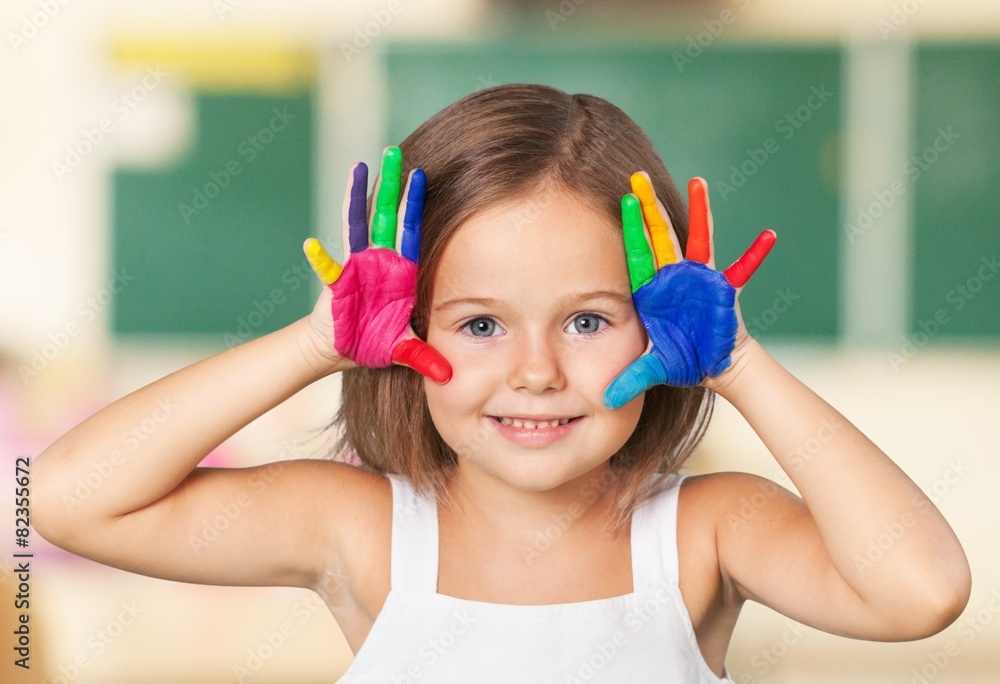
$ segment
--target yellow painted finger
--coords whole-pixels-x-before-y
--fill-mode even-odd
[[[332,259],[316,238],[308,238],[303,246],[307,258],[316,274],[325,285],[330,285],[337,281],[344,269],[333,259]]]
[[[656,262],[657,269],[677,261],[676,253],[670,238],[670,226],[661,214],[656,202],[655,194],[649,181],[644,174],[636,172],[631,177],[631,186],[634,193],[639,199],[644,220],[649,233]]]

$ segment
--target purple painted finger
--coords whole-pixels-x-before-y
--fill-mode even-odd
[[[350,253],[360,252],[367,249],[369,242],[367,218],[367,202],[368,166],[361,162],[355,165],[348,213],[349,235],[349,249]]]

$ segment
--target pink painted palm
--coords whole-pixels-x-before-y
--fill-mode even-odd
[[[390,147],[384,153],[369,242],[369,227],[366,217],[367,167],[362,162],[354,165],[347,200],[347,217],[344,240],[349,252],[342,268],[329,256],[317,240],[310,238],[304,246],[307,256],[321,280],[333,290],[332,309],[335,348],[340,355],[366,367],[387,367],[394,364],[407,366],[439,383],[448,382],[452,372],[450,365],[438,352],[417,337],[409,323],[414,304],[421,222],[427,178],[419,168],[411,174],[403,204],[403,228],[397,253],[397,228],[402,176],[402,156],[398,147]]]

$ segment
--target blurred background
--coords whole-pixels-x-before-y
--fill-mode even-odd
[[[996,682],[1000,672],[1000,555],[997,551],[998,445],[1000,302],[1000,4],[987,0],[847,0],[838,3],[784,0],[358,0],[179,0],[163,2],[8,0],[0,11],[0,345],[0,452],[13,481],[16,458],[31,457],[101,406],[184,365],[290,323],[307,312],[318,291],[299,246],[309,234],[338,245],[342,191],[352,161],[376,162],[379,153],[449,102],[491,84],[528,81],[605,96],[629,113],[650,135],[681,188],[695,174],[710,182],[720,264],[727,264],[765,226],[778,231],[779,246],[740,300],[748,328],[782,362],[875,440],[938,504],[965,544],[976,582],[968,608],[955,624],[933,638],[903,645],[859,642],[820,633],[760,607],[748,605],[735,633],[727,664],[737,682]],[[75,558],[31,536],[31,671],[14,668],[10,643],[15,619],[14,511],[7,498],[1,524],[8,533],[0,576],[3,682],[329,682],[346,670],[352,656],[333,618],[314,594],[295,590],[203,587],[148,579]],[[335,378],[316,384],[244,429],[209,456],[206,463],[231,467],[329,454],[330,440],[321,429],[337,406]],[[789,483],[737,412],[720,400],[711,430],[688,471],[747,470]]]

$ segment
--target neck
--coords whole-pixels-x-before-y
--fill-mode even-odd
[[[493,475],[471,467],[463,468],[461,463],[449,486],[454,503],[454,514],[462,519],[462,525],[468,529],[528,548],[546,548],[560,538],[568,539],[582,535],[592,535],[595,528],[603,531],[613,505],[617,479],[607,462],[600,466],[552,490],[540,491],[526,491],[510,486]]]

